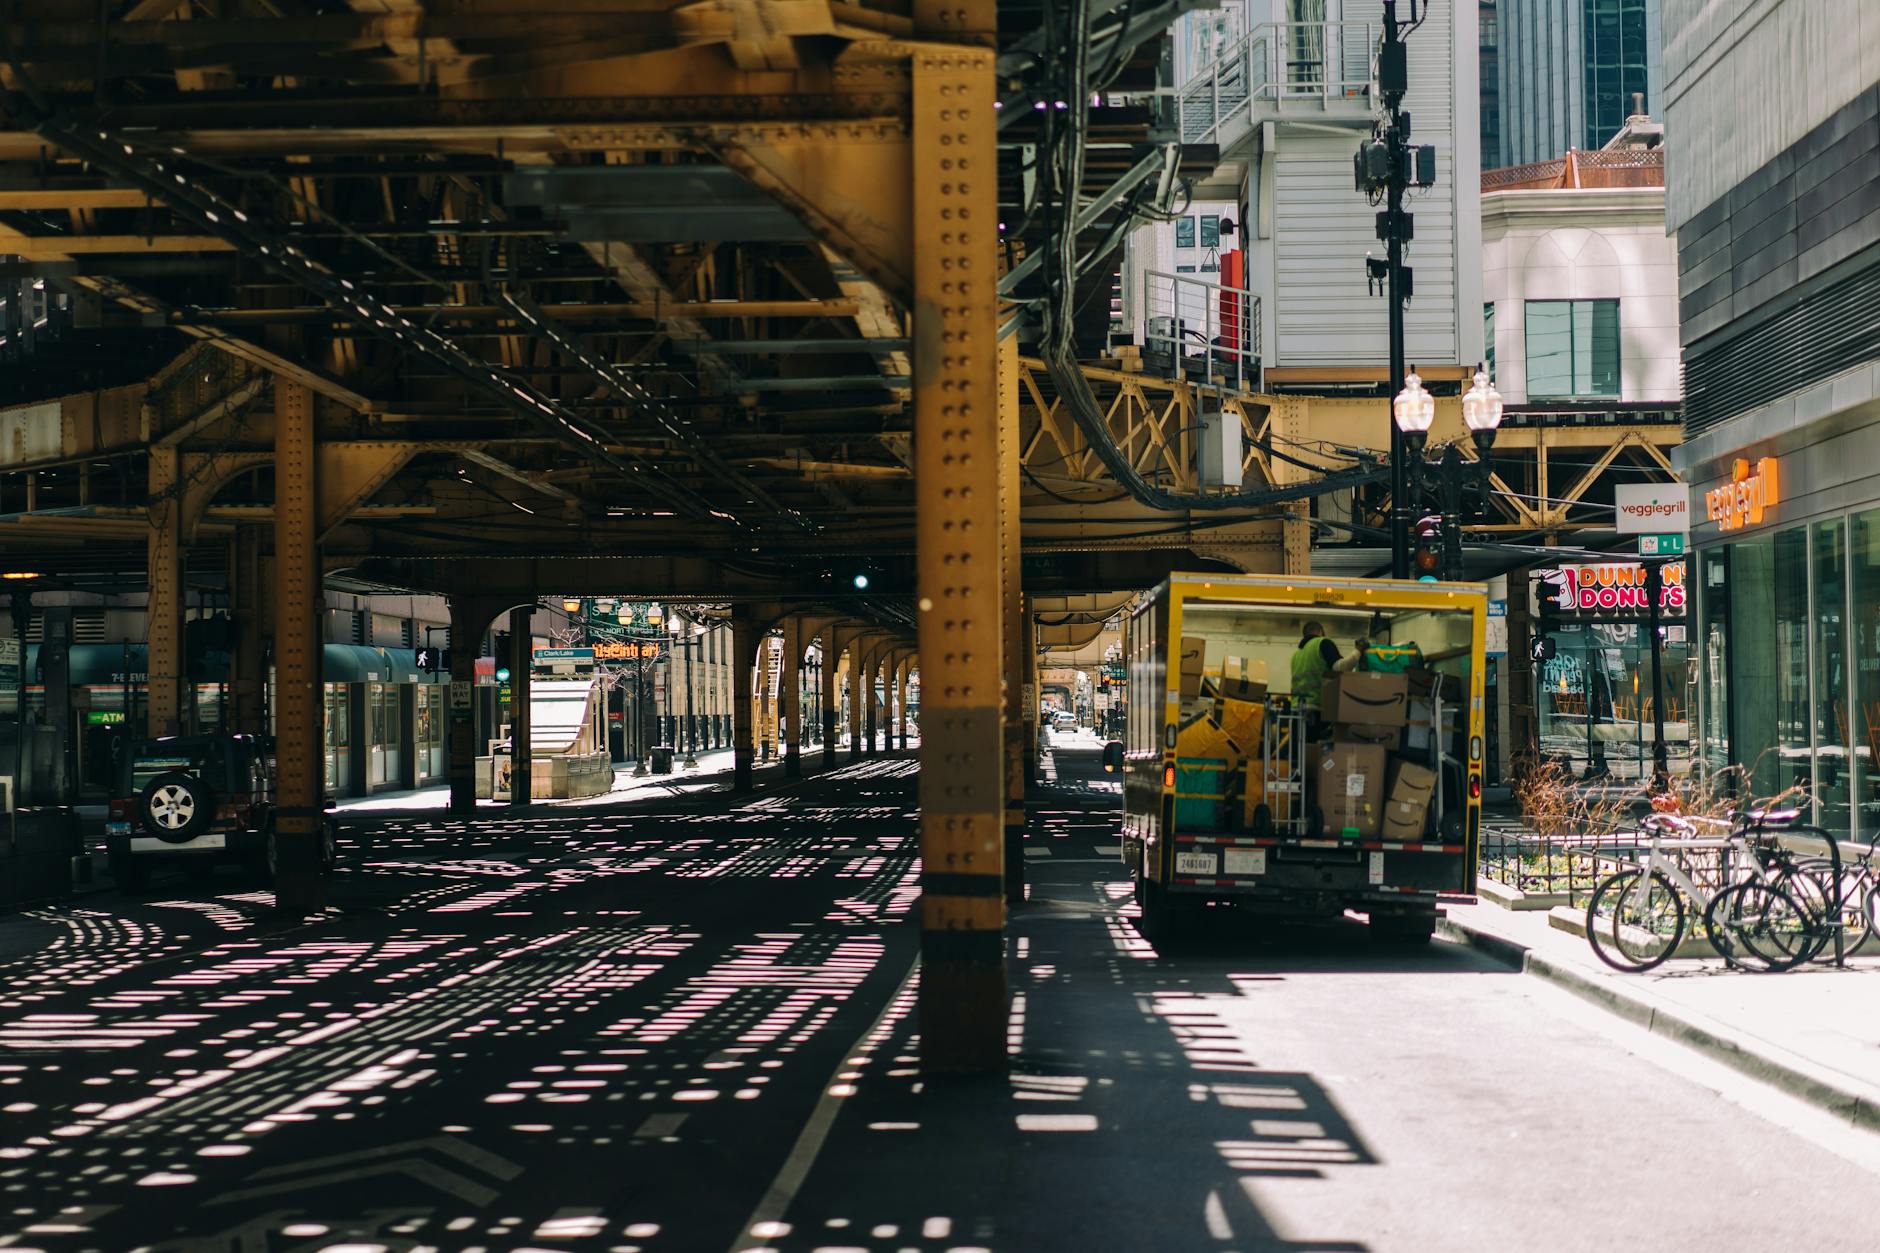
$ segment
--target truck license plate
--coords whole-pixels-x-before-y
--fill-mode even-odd
[[[1211,853],[1177,853],[1176,858],[1176,872],[1183,875],[1212,876],[1216,874],[1216,856]]]
[[[1266,868],[1266,851],[1262,849],[1231,849],[1224,853],[1225,868],[1226,874],[1249,876],[1264,875]]]

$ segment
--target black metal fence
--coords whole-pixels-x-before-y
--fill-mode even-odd
[[[1484,822],[1481,834],[1479,876],[1530,895],[1552,895],[1564,898],[1563,903],[1584,906],[1597,883],[1625,863],[1642,861],[1651,844],[1651,834],[1629,825],[1600,830],[1544,834],[1507,819],[1492,819]],[[1708,895],[1727,882],[1729,849],[1666,849],[1661,855],[1673,858],[1686,875]]]

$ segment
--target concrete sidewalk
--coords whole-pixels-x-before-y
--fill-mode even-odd
[[[1447,907],[1441,934],[1559,986],[1658,1035],[1665,1036],[1871,1131],[1880,1131],[1880,953],[1872,949],[1839,968],[1819,963],[1774,975],[1732,971],[1718,958],[1674,959],[1645,974],[1624,974],[1602,964],[1584,938],[1551,925],[1545,912],[1516,912],[1486,903]]]
[[[634,765],[616,765],[614,782],[609,792],[581,798],[536,801],[542,805],[565,806],[610,802],[661,789],[684,790],[687,784],[708,780],[716,784],[719,775],[727,774],[733,769],[734,753],[729,749],[697,753],[698,769],[686,769],[681,766],[684,757],[676,759],[672,773],[636,776]],[[339,800],[335,807],[340,814],[381,816],[393,813],[418,812],[448,808],[450,790],[447,783],[413,790],[390,791]],[[480,800],[478,807],[508,807],[507,801]]]
[[[734,767],[734,752],[729,748],[696,753],[697,769],[683,768],[683,755],[676,760],[672,773],[637,776],[633,764],[616,766],[614,784],[609,792],[578,798],[535,801],[529,808],[540,806],[559,808],[610,804],[659,793],[680,794],[726,785]],[[373,819],[443,810],[449,806],[448,784],[413,790],[390,791],[339,800],[334,808],[341,816]],[[806,776],[823,770],[823,750],[814,746],[804,751],[801,757]],[[780,757],[753,763],[760,780],[783,768]],[[507,801],[479,800],[478,811],[511,808]],[[846,742],[837,748],[837,764],[847,764],[850,756]],[[910,736],[910,750],[919,740]]]

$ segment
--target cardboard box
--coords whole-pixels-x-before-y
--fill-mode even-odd
[[[1204,669],[1206,642],[1204,637],[1183,635],[1181,639],[1179,655],[1180,669],[1183,674],[1192,673],[1200,675]]]
[[[1199,671],[1184,671],[1179,674],[1179,692],[1184,701],[1190,698],[1198,698],[1201,694],[1202,676]]]
[[[1256,659],[1250,662],[1240,657],[1228,656],[1223,660],[1221,693],[1225,696],[1244,701],[1259,701],[1264,699],[1268,691],[1268,678],[1267,663],[1262,659]]]
[[[1410,762],[1397,762],[1394,768],[1385,806],[1382,831],[1387,838],[1419,841],[1425,834],[1428,810],[1436,782],[1435,770]]]
[[[1332,736],[1333,740],[1349,740],[1383,746],[1393,751],[1399,747],[1405,733],[1405,728],[1401,726],[1375,725],[1356,723],[1335,724]]]
[[[1326,747],[1318,764],[1315,780],[1315,802],[1323,814],[1325,835],[1335,837],[1352,832],[1361,837],[1375,836],[1381,828],[1387,754],[1383,746],[1351,741],[1334,741]]]
[[[1406,675],[1347,671],[1337,673],[1326,680],[1321,691],[1321,713],[1324,720],[1336,724],[1346,723],[1370,726],[1402,726],[1406,724],[1408,697],[1408,680]]]

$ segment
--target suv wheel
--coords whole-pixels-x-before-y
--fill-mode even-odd
[[[208,828],[213,821],[215,809],[214,798],[206,783],[197,776],[181,771],[172,771],[158,776],[147,785],[141,796],[139,812],[145,829],[164,842],[179,844],[187,843]]]

